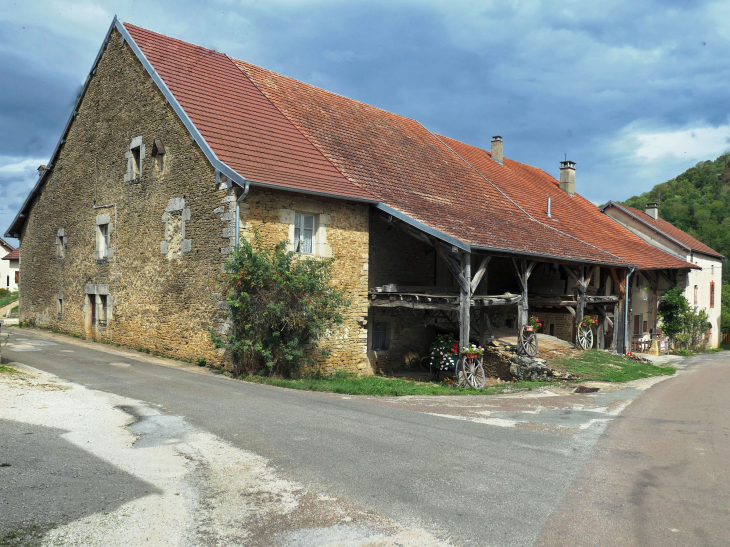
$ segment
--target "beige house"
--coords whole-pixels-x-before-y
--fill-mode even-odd
[[[114,20],[54,153],[5,236],[21,239],[21,321],[190,360],[204,358],[211,364],[226,365],[230,359],[212,346],[210,328],[224,335],[231,329],[217,279],[229,253],[256,229],[268,245],[288,239],[290,248],[309,258],[336,257],[335,282],[346,287],[351,304],[342,323],[320,342],[330,353],[315,365],[321,372],[339,369],[370,373],[425,354],[436,333],[453,332],[462,345],[485,341],[499,331],[516,332],[533,314],[544,317],[544,332],[573,341],[586,314],[595,318],[593,346],[623,351],[630,347],[627,288],[636,272],[659,281],[676,279],[699,266],[652,244],[602,213],[577,192],[575,162],[556,162],[557,177],[504,156],[505,139],[495,135],[488,151],[433,133],[416,121],[326,91],[213,51]]]
[[[708,344],[715,349],[721,341],[721,317],[722,255],[659,217],[657,203],[648,203],[644,211],[640,211],[622,204],[610,201],[601,208],[603,212],[649,243],[657,248],[675,255],[699,267],[676,279],[684,289],[684,296],[691,305],[706,311],[711,325],[708,335]],[[632,341],[645,342],[651,339],[651,334],[656,326],[656,299],[651,287],[651,281],[642,276],[637,276],[633,283],[631,321]]]

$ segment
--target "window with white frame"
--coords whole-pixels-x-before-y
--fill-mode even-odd
[[[293,243],[295,251],[304,254],[314,254],[315,220],[315,216],[301,213],[295,213],[294,232],[294,239]]]

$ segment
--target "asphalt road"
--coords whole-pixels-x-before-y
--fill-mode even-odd
[[[369,399],[293,391],[249,384],[188,368],[167,367],[108,352],[107,348],[54,336],[52,345],[34,345],[50,338],[30,330],[13,330],[11,345],[2,351],[4,359],[14,360],[91,388],[145,401],[237,446],[271,459],[282,472],[311,487],[371,507],[399,522],[415,522],[450,539],[456,545],[533,545],[539,540],[544,545],[646,545],[670,524],[666,541],[682,537],[685,545],[694,544],[670,529],[690,533],[683,520],[694,511],[699,516],[710,503],[717,506],[694,524],[694,537],[710,538],[708,545],[727,531],[720,530],[730,513],[727,483],[728,412],[723,397],[730,386],[730,367],[727,360],[717,356],[689,367],[683,375],[651,387],[611,423],[607,434],[600,438],[610,420],[591,412],[576,422],[579,412],[566,409],[558,417],[575,426],[570,434],[525,428],[496,426],[474,419],[458,419],[397,405],[380,404]],[[642,392],[629,389],[616,392],[604,401],[629,400]],[[141,495],[145,484],[131,486],[128,495]],[[123,359],[129,367],[108,366]]]

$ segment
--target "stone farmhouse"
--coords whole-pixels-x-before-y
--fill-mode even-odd
[[[294,250],[310,257],[336,257],[336,282],[346,286],[352,303],[344,322],[321,342],[331,353],[317,365],[321,371],[344,369],[368,373],[413,353],[423,355],[436,332],[453,331],[463,343],[485,340],[499,329],[517,329],[532,314],[540,315],[546,332],[572,341],[584,313],[596,318],[595,345],[624,351],[630,344],[628,326],[634,297],[627,289],[637,276],[644,276],[657,298],[665,289],[702,266],[655,245],[605,214],[575,192],[575,162],[560,161],[560,180],[539,169],[505,158],[502,137],[493,138],[490,152],[433,133],[417,122],[297,81],[216,52],[119,22],[115,17],[53,155],[5,236],[21,239],[21,321],[191,360],[201,358],[223,367],[228,359],[211,344],[209,328],[225,334],[230,329],[217,280],[223,264],[240,237],[250,237],[255,228],[268,244],[287,239]],[[645,317],[654,328],[657,315]]]
[[[680,281],[684,289],[684,295],[690,305],[706,311],[711,325],[708,335],[708,344],[712,347],[717,347],[721,341],[721,311],[720,302],[722,282],[722,255],[659,217],[658,212],[658,203],[648,203],[643,212],[619,203],[610,201],[600,209],[650,244],[684,259],[688,262],[697,265],[699,269],[689,270]],[[630,329],[633,342],[636,347],[645,347],[651,340],[652,318],[656,316],[657,299],[653,295],[651,279],[637,276],[633,288],[633,305]]]
[[[0,238],[0,289],[6,289],[14,292],[18,289],[19,271],[19,250],[15,248],[4,239]]]

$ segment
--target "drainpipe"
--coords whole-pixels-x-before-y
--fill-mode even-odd
[[[240,205],[242,201],[246,198],[249,192],[250,188],[250,181],[247,180],[245,183],[243,192],[241,196],[237,199],[236,204],[235,230],[235,247],[237,250],[239,245],[240,231]]]
[[[629,324],[629,305],[631,300],[630,295],[630,279],[636,268],[632,268],[627,271],[625,284],[626,290],[625,317],[625,349],[624,354],[631,350],[629,348],[630,343]]]

